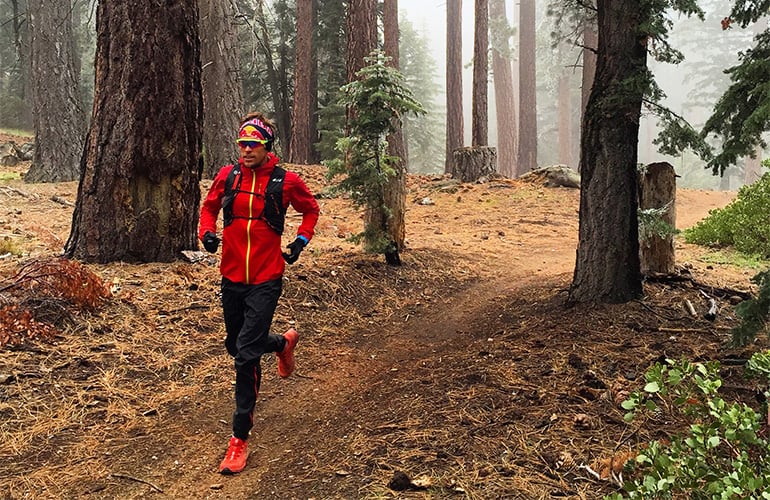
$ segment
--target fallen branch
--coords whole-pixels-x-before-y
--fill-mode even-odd
[[[116,478],[121,478],[126,479],[145,484],[149,486],[158,492],[163,493],[165,492],[162,489],[152,483],[148,481],[125,474],[117,473],[113,473],[112,476]]]
[[[685,299],[685,305],[687,310],[691,316],[696,317],[697,317],[697,313],[693,305],[689,299]]]
[[[74,203],[71,202],[59,196],[55,195],[53,195],[50,199],[55,202],[63,205],[70,206],[74,206]]]
[[[653,275],[646,277],[646,282],[651,282],[676,285],[677,284],[688,283],[699,290],[706,290],[718,296],[737,296],[745,300],[753,299],[753,293],[729,288],[717,287],[700,282],[691,277],[677,274],[667,274],[665,275]]]
[[[209,305],[201,304],[192,304],[187,306],[175,309],[168,311],[158,311],[158,315],[171,315],[171,314],[187,310],[207,310],[211,307]]]
[[[716,300],[711,297],[702,290],[700,290],[701,294],[709,301],[710,306],[709,310],[705,313],[704,318],[710,321],[714,321],[716,317],[718,310]]]
[[[656,331],[660,332],[673,333],[706,333],[710,331],[710,328],[675,328],[661,327],[657,327]]]
[[[15,193],[21,195],[22,197],[29,198],[30,194],[23,191],[17,188],[6,186],[7,187],[3,187],[3,191]]]

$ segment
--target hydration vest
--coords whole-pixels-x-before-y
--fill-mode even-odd
[[[239,162],[235,161],[226,179],[224,189],[224,195],[222,201],[224,227],[230,226],[234,218],[255,219],[263,220],[269,227],[279,235],[283,233],[286,211],[282,201],[283,187],[286,170],[276,165],[271,172],[266,188],[264,198],[264,210],[256,217],[244,217],[234,216],[232,208],[235,196],[240,192],[256,195],[252,192],[241,190],[242,175]]]

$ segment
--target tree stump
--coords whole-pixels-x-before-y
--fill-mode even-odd
[[[474,182],[483,176],[488,175],[495,174],[497,169],[497,155],[496,148],[485,146],[478,146],[474,147],[468,147],[458,148],[453,151],[453,160],[452,177],[458,179],[463,182]]]
[[[658,220],[653,223],[654,228],[640,228],[640,267],[642,275],[647,276],[655,274],[670,274],[674,273],[675,256],[673,232],[676,226],[675,206],[676,184],[676,178],[674,167],[665,161],[647,165],[639,175],[639,210],[656,209],[665,209]]]

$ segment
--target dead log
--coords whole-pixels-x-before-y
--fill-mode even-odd
[[[714,321],[718,311],[717,301],[702,290],[700,292],[708,301],[710,306],[708,311],[704,314],[704,318],[710,321]]]
[[[53,195],[50,199],[55,202],[63,205],[68,206],[74,207],[74,203],[67,200],[59,196],[55,195]]]
[[[644,222],[652,227],[640,227],[640,266],[642,275],[647,276],[654,274],[673,274],[675,269],[674,231],[676,227],[675,206],[676,184],[676,175],[673,166],[666,162],[650,163],[640,172],[638,191],[640,211],[646,211],[657,214],[651,216],[656,220]]]
[[[453,153],[452,177],[458,179],[462,182],[474,182],[485,176],[495,175],[497,168],[497,155],[496,148],[485,146],[478,146],[474,147],[466,147],[455,149]]]
[[[752,292],[748,291],[739,290],[731,288],[717,287],[712,285],[699,282],[690,276],[680,275],[672,275],[654,274],[646,277],[646,281],[652,283],[659,283],[682,287],[687,284],[691,285],[698,290],[707,290],[713,294],[722,297],[737,297],[743,300],[749,300],[756,297]]]

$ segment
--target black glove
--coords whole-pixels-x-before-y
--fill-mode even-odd
[[[307,244],[305,240],[301,237],[297,237],[292,243],[286,247],[291,251],[288,253],[282,253],[284,259],[288,264],[292,264],[297,261],[302,251]]]
[[[212,232],[206,232],[202,240],[203,245],[206,250],[210,253],[214,253],[217,251],[220,241],[216,234]]]

